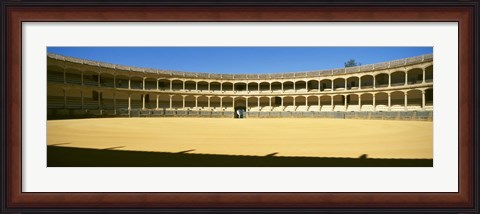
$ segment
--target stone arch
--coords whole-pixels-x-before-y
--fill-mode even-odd
[[[289,92],[293,92],[294,88],[294,82],[292,81],[286,81],[284,82],[283,83],[283,87],[284,91]]]
[[[129,77],[125,75],[121,74],[119,74],[115,76],[115,80],[116,88],[121,88],[128,89],[129,85],[128,86],[129,82]]]
[[[408,76],[407,74],[408,79],[408,83],[409,85],[414,84],[418,84],[423,82],[423,70],[420,68],[416,68],[408,70]]]
[[[192,80],[186,80],[185,83],[185,90],[188,91],[195,91],[197,86],[196,87],[196,82]]]
[[[157,80],[155,78],[151,77],[147,77],[146,79],[145,77],[145,89],[148,90],[156,90],[157,88]]]
[[[353,76],[348,78],[347,79],[347,89],[355,90],[358,89],[359,83],[359,77]]]
[[[295,90],[298,91],[306,91],[307,89],[306,81],[302,80],[298,80],[300,81],[295,81]]]
[[[334,90],[345,90],[345,79],[343,78],[337,78],[333,80],[334,88]]]
[[[172,90],[174,91],[178,91],[183,90],[183,81],[179,79],[176,79],[172,80]]]
[[[197,83],[199,92],[200,91],[208,91],[209,85],[210,84],[206,81],[200,81],[198,82]]]
[[[373,88],[373,75],[367,74],[369,75],[365,75],[361,76],[361,88],[364,89]]]
[[[375,75],[375,87],[377,88],[388,87],[389,79],[389,75],[385,73],[382,73]]]
[[[216,81],[212,81],[214,82],[210,82],[210,90],[214,92],[219,91],[220,91],[221,87],[221,83]]]
[[[309,80],[307,83],[307,91],[318,91],[319,87],[319,81],[317,80]]]
[[[398,86],[405,85],[405,72],[403,71],[396,71],[392,73],[391,74],[391,86]]]
[[[429,82],[427,83],[433,82],[433,65],[431,65],[425,68],[425,82]]]
[[[332,87],[332,83],[333,81],[329,79],[322,79],[320,82],[320,91],[331,91]]]

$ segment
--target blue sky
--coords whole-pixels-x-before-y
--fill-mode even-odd
[[[196,72],[225,73],[264,73],[291,72],[340,68],[344,67],[344,62],[353,59],[363,64],[370,64],[415,56],[434,52],[432,47],[48,47],[47,51],[51,53],[80,58],[123,65],[150,68]]]

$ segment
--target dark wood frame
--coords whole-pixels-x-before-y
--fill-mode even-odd
[[[432,3],[428,1],[420,1],[400,3],[390,3],[386,1],[361,1],[329,3],[316,0],[291,2],[287,1],[266,2],[262,1],[253,2],[231,1],[210,2],[206,1],[196,2],[179,1],[175,2],[94,2],[86,3],[65,0],[54,3],[49,2],[7,1],[2,3],[1,94],[2,108],[1,192],[1,212],[80,211],[181,211],[196,211],[202,209],[201,211],[240,211],[235,209],[247,209],[251,211],[278,211],[283,208],[292,211],[364,211],[368,209],[378,209],[375,211],[433,211],[478,212],[478,151],[478,87],[479,83],[478,66],[478,49],[479,2],[459,2],[446,0],[442,3]],[[22,116],[21,37],[21,23],[27,21],[216,21],[378,21],[382,22],[397,21],[426,21],[430,22],[451,21],[459,23],[459,157],[459,193],[453,193],[27,193],[21,191],[21,164]]]

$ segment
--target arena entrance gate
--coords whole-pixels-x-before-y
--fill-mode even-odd
[[[234,114],[234,118],[246,118],[246,100],[244,99],[236,99],[235,102]]]

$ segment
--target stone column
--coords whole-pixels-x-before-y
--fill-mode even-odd
[[[195,109],[198,109],[198,96],[195,96]]]
[[[98,74],[97,77],[97,86],[100,87],[101,87],[100,79],[101,77],[100,78],[100,73],[96,73]]]
[[[233,97],[232,100],[232,105],[234,109],[235,107],[235,97]]]
[[[223,94],[223,82],[220,82],[220,90]]]
[[[257,97],[257,106],[260,111],[260,97]]]
[[[246,112],[248,109],[248,97],[246,97]]]
[[[128,85],[128,89],[131,89],[131,78],[129,75]]]
[[[156,98],[156,110],[160,109],[159,108],[159,96],[157,93]]]
[[[296,82],[293,82],[294,92],[296,92]]]
[[[195,90],[198,91],[198,82],[195,82]]]
[[[334,91],[334,82],[335,81],[331,80],[331,90]]]
[[[374,97],[376,97],[374,93],[373,96],[373,111],[376,111],[376,98]]]
[[[318,81],[318,91],[321,91],[321,87],[320,78]]]
[[[211,96],[207,96],[207,101],[208,109],[211,110],[210,107],[210,102]]]
[[[146,77],[144,77],[142,81],[143,81],[142,84],[142,90],[145,90],[145,83]]]
[[[257,90],[259,94],[260,92],[260,83],[257,84],[257,89],[259,90]]]
[[[145,99],[146,95],[144,94],[142,94],[142,110],[146,109],[145,108]]]
[[[306,79],[305,83],[306,81],[306,91],[308,92],[309,91],[308,88],[308,81]]]
[[[172,88],[173,80],[169,80],[170,82],[170,91],[172,91]]]
[[[359,94],[358,97],[358,101],[359,111],[361,111],[361,94]]]
[[[159,79],[157,79],[156,82],[156,89],[158,92],[159,88]]]
[[[373,75],[373,87],[375,90],[376,86],[376,77],[377,76]]]
[[[426,109],[425,108],[425,91],[422,91],[422,110]]]
[[[408,71],[405,71],[405,85],[409,84],[408,83]]]
[[[101,109],[101,93],[102,92],[98,91],[98,100],[97,98],[98,104],[98,109]]]
[[[272,98],[275,98],[273,97],[269,97],[269,106],[271,110],[272,108]]]
[[[281,89],[283,93],[284,91],[284,82],[281,83]]]
[[[220,97],[220,109],[223,110],[223,97]]]
[[[170,109],[173,109],[172,103],[172,99],[173,95],[169,95],[169,103]]]
[[[132,109],[131,108],[131,94],[128,94],[128,110]]]
[[[407,105],[408,107],[408,95],[405,91],[404,96],[404,107],[406,112],[408,109]]]
[[[331,96],[331,102],[332,112],[334,108],[334,98],[335,97]]]
[[[182,81],[183,87],[183,89],[181,90],[185,91],[185,81]]]
[[[211,86],[211,82],[207,82],[208,91],[210,92]]]
[[[182,95],[182,109],[185,109],[185,99],[186,95]]]
[[[114,85],[115,90],[116,88],[116,76],[115,74],[113,79],[114,83],[113,82]]]
[[[361,88],[361,77],[359,77],[359,84],[358,87],[360,91]]]
[[[248,81],[246,84],[246,88],[247,94],[249,92]]]
[[[344,87],[346,91],[348,89],[347,84],[347,78],[345,78],[345,82]]]
[[[346,112],[348,105],[347,100],[347,96],[349,95],[344,95],[344,107]]]
[[[425,74],[425,68],[422,68],[423,74],[423,79],[422,84],[425,84],[425,76],[426,72]]]

